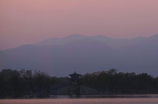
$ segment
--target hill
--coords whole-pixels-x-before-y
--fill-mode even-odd
[[[110,38],[103,36],[85,36],[76,34],[66,37],[62,38],[58,38],[48,39],[38,43],[25,45],[15,48],[5,50],[0,52],[1,59],[0,60],[0,69],[8,68],[15,69],[30,69],[34,70],[35,69],[39,70],[44,71],[52,75],[59,76],[67,76],[71,73],[75,71],[82,74],[102,70],[107,70],[111,68],[115,68],[120,71],[127,72],[132,72],[141,73],[143,72],[148,73],[154,76],[157,76],[158,70],[157,71],[158,66],[157,61],[158,63],[158,34],[151,37],[139,37],[131,39],[116,39]]]

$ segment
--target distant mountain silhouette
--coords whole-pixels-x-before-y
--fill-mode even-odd
[[[73,41],[84,39],[92,39],[97,40],[106,44],[112,48],[115,49],[121,49],[128,46],[132,44],[134,44],[138,42],[142,41],[146,39],[145,37],[140,37],[129,39],[117,39],[111,38],[104,36],[100,35],[94,36],[85,36],[78,34],[74,34],[67,37],[61,38],[53,38],[45,40],[36,44],[36,45],[40,46],[53,45],[63,45],[69,43]]]
[[[76,71],[83,74],[101,70],[107,70],[111,68],[115,68],[120,71],[127,72],[133,72],[140,73],[145,72],[153,75],[158,77],[158,69],[157,71],[158,65],[158,34],[150,37],[139,37],[131,39],[117,39],[109,38],[105,36],[97,35],[99,36],[86,36],[75,34],[76,35],[71,35],[67,37],[61,38],[56,38],[48,39],[38,43],[25,45],[15,48],[5,50],[0,52],[0,69],[8,68],[15,69],[30,69],[34,70],[35,69],[44,71],[52,75],[61,76],[66,76],[70,73]]]
[[[82,39],[86,38],[88,36],[84,36],[79,34],[74,34],[67,37],[61,38],[51,38],[40,42],[35,45],[41,46],[50,45],[63,45],[75,40]]]

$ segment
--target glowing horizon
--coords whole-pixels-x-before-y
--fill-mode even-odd
[[[40,0],[1,0],[0,3],[0,50],[18,46],[25,44],[31,43],[35,43],[48,38],[63,37],[73,34],[80,34],[88,36],[102,35],[107,36],[113,38],[132,38],[140,36],[150,36],[158,33],[158,5],[157,7],[158,1],[156,0],[97,0]]]

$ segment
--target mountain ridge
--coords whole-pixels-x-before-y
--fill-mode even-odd
[[[157,70],[158,66],[157,61],[158,63],[158,38],[154,38],[158,36],[158,35],[151,37],[141,37],[134,39],[115,39],[99,36],[92,36],[72,35],[72,36],[59,39],[55,40],[59,42],[55,44],[45,45],[29,44],[14,48],[0,51],[1,60],[0,58],[0,70],[5,69],[3,68],[19,69],[19,70],[24,68],[29,69],[35,69],[44,71],[52,75],[59,76],[65,76],[75,71],[82,74],[102,70],[107,70],[111,68],[115,68],[120,71],[127,72],[132,72],[141,73],[143,72],[148,73],[156,77],[158,72]],[[59,41],[64,42],[63,45]]]

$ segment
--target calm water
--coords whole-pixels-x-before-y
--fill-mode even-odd
[[[110,98],[112,97],[100,98],[78,98],[74,99],[70,98],[62,98],[50,99],[52,98],[46,99],[2,99],[0,100],[0,104],[158,104],[158,97],[156,96],[151,95],[153,96],[144,95],[146,96],[135,96],[131,97],[133,96],[120,97],[116,97]]]

